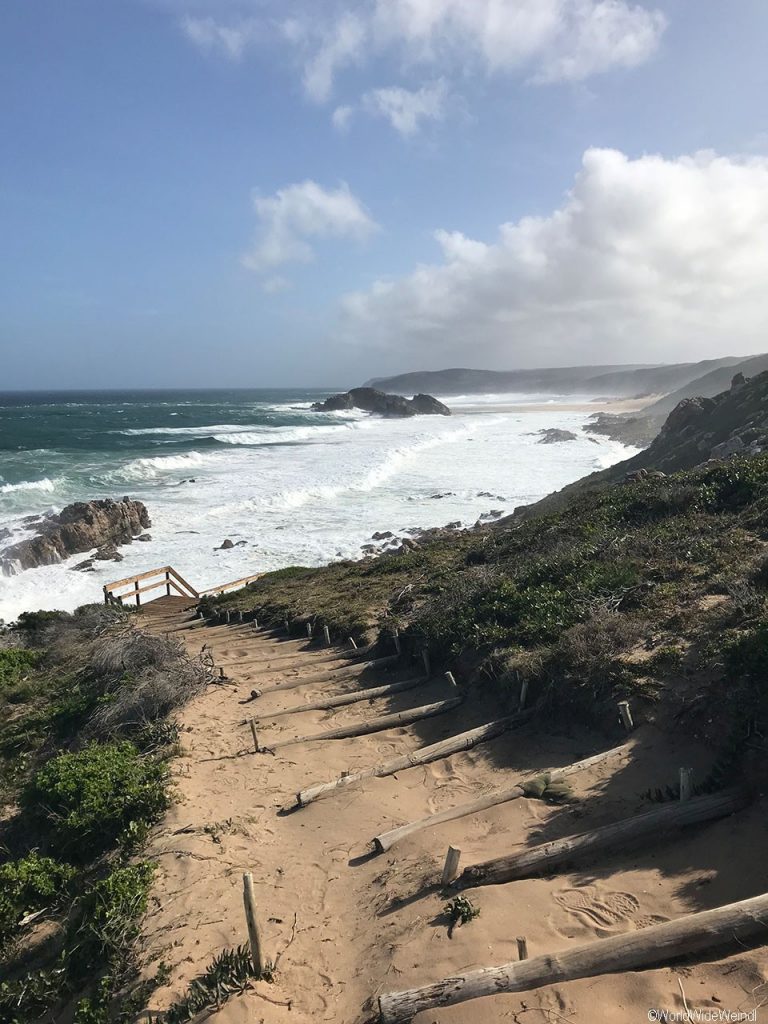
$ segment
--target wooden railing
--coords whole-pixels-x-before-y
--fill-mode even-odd
[[[193,587],[171,565],[167,565],[106,584],[103,588],[105,604],[122,604],[127,600],[134,600],[137,607],[141,606],[143,594],[164,588],[167,597],[173,593],[196,602],[203,596],[213,596],[242,587],[259,578],[261,574],[252,575],[199,592]]]

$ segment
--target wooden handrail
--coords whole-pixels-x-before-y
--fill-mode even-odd
[[[210,588],[199,593],[199,596],[207,596],[222,593],[227,590],[240,588],[260,578],[265,574],[261,573],[242,578],[222,585],[217,587]]]
[[[199,592],[190,584],[169,564],[156,569],[143,572],[103,585],[104,603],[121,602],[134,596],[138,607],[141,603],[140,598],[142,594],[165,586],[169,597],[172,588],[181,596],[197,600],[204,596],[212,596],[245,586],[259,578],[262,574],[257,574],[245,577]],[[162,577],[161,579],[143,586],[139,586],[140,581],[152,579],[156,577]],[[120,595],[115,592],[125,588],[125,592]]]

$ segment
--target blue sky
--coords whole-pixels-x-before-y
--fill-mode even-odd
[[[694,358],[766,350],[768,244],[767,4],[762,0],[642,0],[381,0],[292,2],[269,0],[5,0],[0,7],[0,387],[352,385],[375,374],[442,365],[512,366]]]

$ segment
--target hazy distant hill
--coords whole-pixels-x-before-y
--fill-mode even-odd
[[[711,371],[741,363],[741,357],[726,357],[721,359],[682,364],[662,365],[641,364],[547,368],[505,371],[493,371],[463,368],[413,372],[369,381],[366,385],[401,394],[412,394],[419,391],[440,395],[499,393],[503,392],[635,396],[666,393],[681,387]]]
[[[735,372],[742,372],[747,378],[768,370],[768,353],[744,359],[715,361],[721,364],[716,368],[712,368],[709,372],[695,378],[642,410],[642,415],[654,418],[667,416],[682,399],[694,397],[713,397],[728,389]]]

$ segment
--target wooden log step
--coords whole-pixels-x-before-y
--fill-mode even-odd
[[[669,831],[727,816],[747,805],[748,797],[742,790],[730,790],[713,795],[703,796],[683,802],[675,802],[636,816],[630,817],[595,830],[538,845],[524,852],[500,857],[466,867],[454,884],[458,889],[474,886],[499,884],[548,872],[586,856],[625,848],[631,844],[654,840],[667,842]]]
[[[383,667],[397,661],[399,656],[395,655],[368,662],[361,662],[348,666],[343,667],[336,671],[316,673],[288,678],[284,682],[262,689],[264,695],[296,688],[310,683],[342,681],[370,669]]]
[[[371,700],[406,691],[429,681],[423,676],[409,679],[396,683],[356,690],[341,694],[318,699],[295,707],[267,713],[258,717],[257,721],[263,721],[298,713],[320,710],[328,710],[367,700]]]
[[[385,852],[401,840],[415,833],[431,827],[485,810],[497,805],[523,796],[525,780],[521,780],[508,787],[485,794],[472,801],[467,802],[377,835],[371,842],[376,852]],[[545,770],[541,775],[548,775],[551,781],[559,780],[577,772],[591,768],[627,751],[627,746],[623,745],[597,754],[567,766]]]
[[[463,702],[463,697],[457,697],[446,700],[379,717],[347,726],[312,734],[297,737],[265,745],[264,749],[270,752],[283,747],[312,741],[351,738],[398,727],[439,715],[454,709]]]
[[[571,980],[665,964],[679,957],[768,934],[768,895],[764,894],[753,898],[648,927],[642,930],[599,940],[563,952],[543,955],[492,967],[463,972],[437,983],[404,991],[384,994],[379,997],[379,1017],[381,1024],[403,1024],[421,1012],[440,1008],[499,993],[521,992]]]
[[[259,657],[246,657],[219,662],[226,667],[245,667],[253,665],[266,669],[274,667],[276,671],[281,671],[281,664],[288,661],[295,661],[302,656],[306,656],[306,661],[296,666],[299,670],[318,664],[323,664],[338,661],[341,667],[347,667],[352,663],[349,655],[344,652],[329,653],[321,649],[316,654],[314,650],[304,650],[284,655],[273,655],[266,653]],[[246,653],[251,656],[252,651]]]
[[[457,752],[469,749],[530,720],[533,710],[502,718],[421,748],[386,762],[342,777],[332,781],[311,786],[297,794],[297,805],[302,808],[327,793],[343,788],[366,778],[383,777],[414,766],[429,763]]]

